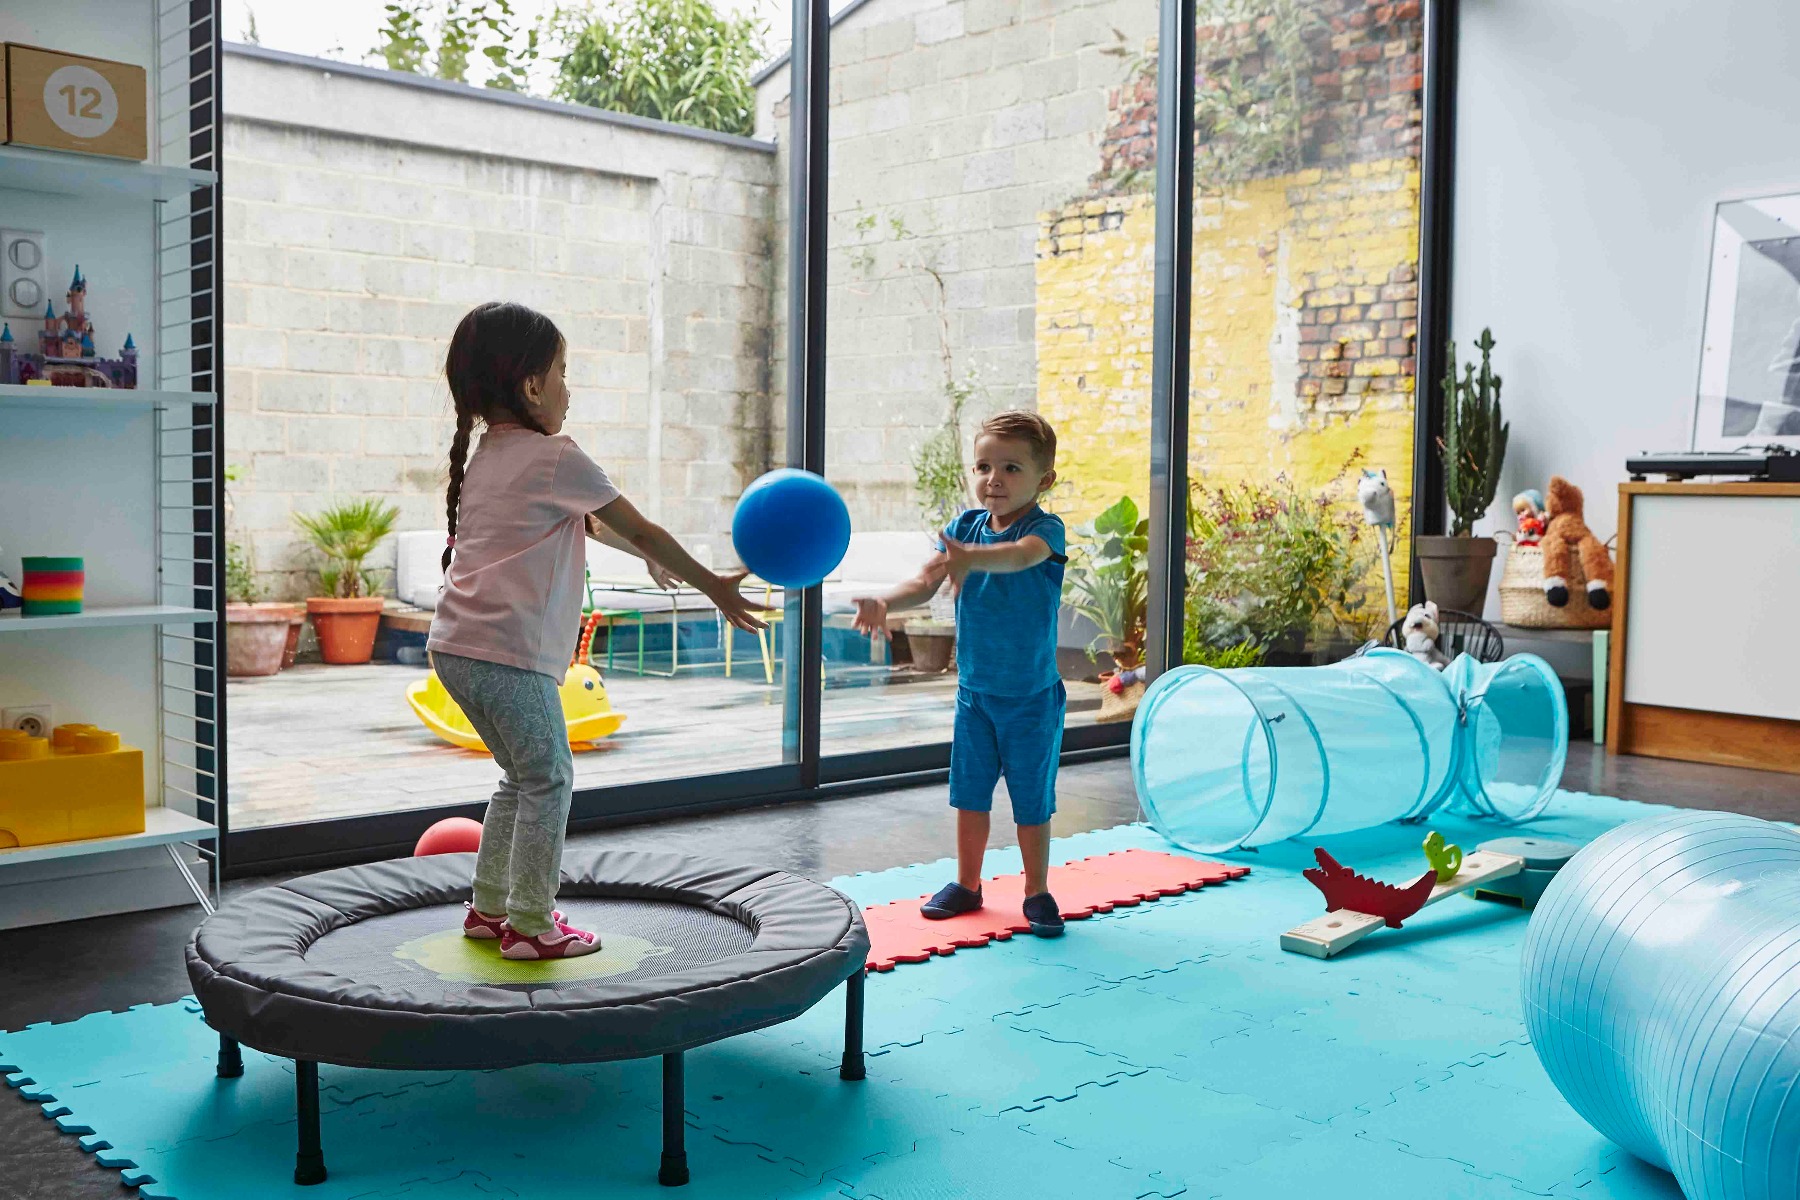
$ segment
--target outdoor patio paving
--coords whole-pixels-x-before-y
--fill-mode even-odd
[[[358,666],[298,665],[273,677],[231,680],[229,687],[232,824],[239,829],[485,800],[492,792],[496,771],[490,757],[445,745],[423,727],[406,704],[405,690],[426,671],[389,662]],[[605,678],[611,704],[628,715],[621,731],[575,756],[577,787],[607,786],[776,765],[781,761],[782,690],[764,685],[758,668],[749,679],[698,673],[662,679],[614,671]],[[852,669],[827,681],[821,739],[826,755],[947,741],[951,733],[955,676],[889,676],[884,669]],[[1092,683],[1069,682],[1071,723],[1090,723],[1098,708],[1100,688]]]

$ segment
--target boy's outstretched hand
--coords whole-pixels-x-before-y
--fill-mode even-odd
[[[706,589],[706,593],[729,623],[736,628],[753,633],[766,629],[766,622],[758,615],[761,610],[742,595],[738,588],[750,572],[741,570],[714,576],[714,586]]]
[[[885,640],[890,636],[887,624],[888,602],[881,597],[860,597],[853,600],[857,610],[853,619],[853,629],[858,632]]]
[[[973,555],[969,546],[945,535],[941,539],[944,549],[944,569],[953,596],[960,593],[965,579],[973,568]]]

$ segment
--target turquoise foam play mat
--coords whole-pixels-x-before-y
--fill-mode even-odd
[[[1452,898],[1328,961],[1281,952],[1279,934],[1322,911],[1319,893],[1298,874],[1312,862],[1310,841],[1220,857],[1252,866],[1245,879],[1071,923],[1062,940],[1012,939],[869,977],[866,1015],[867,1081],[840,1082],[842,1000],[830,998],[799,1020],[687,1053],[687,1146],[694,1182],[677,1191],[658,1186],[660,1074],[657,1060],[488,1072],[404,1073],[320,1067],[328,1182],[304,1189],[291,1183],[295,1143],[293,1065],[245,1049],[245,1076],[221,1081],[212,1072],[218,1042],[190,1002],[146,1006],[0,1034],[0,1066],[13,1086],[149,1199],[210,1200],[286,1196],[320,1200],[405,1196],[447,1200],[505,1197],[933,1198],[1344,1197],[1678,1197],[1673,1178],[1634,1159],[1584,1124],[1551,1085],[1530,1047],[1521,1018],[1519,955],[1528,916],[1512,907]],[[1423,871],[1421,826],[1390,826],[1320,841],[1355,869],[1393,882]],[[1561,792],[1529,833],[1575,843],[1664,808]],[[944,883],[949,864],[931,863],[830,881],[864,905],[921,895]],[[1148,827],[1132,825],[1057,840],[1058,862],[1130,847],[1171,849]],[[1429,824],[1466,848],[1514,830],[1445,816]],[[1019,870],[1017,852],[990,853],[989,874]]]

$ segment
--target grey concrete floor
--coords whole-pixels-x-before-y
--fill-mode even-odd
[[[953,824],[946,811],[946,788],[938,785],[654,823],[576,835],[570,845],[668,849],[772,865],[817,879],[932,860],[954,853]],[[172,1000],[188,992],[181,952],[197,920],[195,909],[177,909],[0,933],[0,1030],[40,1021],[67,1021],[90,1012]],[[1570,748],[1564,788],[1686,807],[1726,809],[1779,820],[1800,820],[1800,777],[1639,758],[1610,758],[1586,742]],[[122,1194],[118,1173],[101,1169],[27,1102],[0,1096],[0,1200],[116,1199]],[[1139,814],[1125,760],[1112,759],[1065,767],[1060,780],[1055,832],[1062,835],[1133,821]],[[275,880],[265,878],[228,883],[225,900]],[[991,844],[1012,845],[1012,826],[997,818]]]

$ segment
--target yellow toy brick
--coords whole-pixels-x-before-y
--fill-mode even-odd
[[[0,848],[36,846],[66,841],[144,832],[145,824],[142,750],[121,744],[119,734],[89,725],[65,725],[55,728],[51,738],[30,737],[17,730],[0,730]]]

